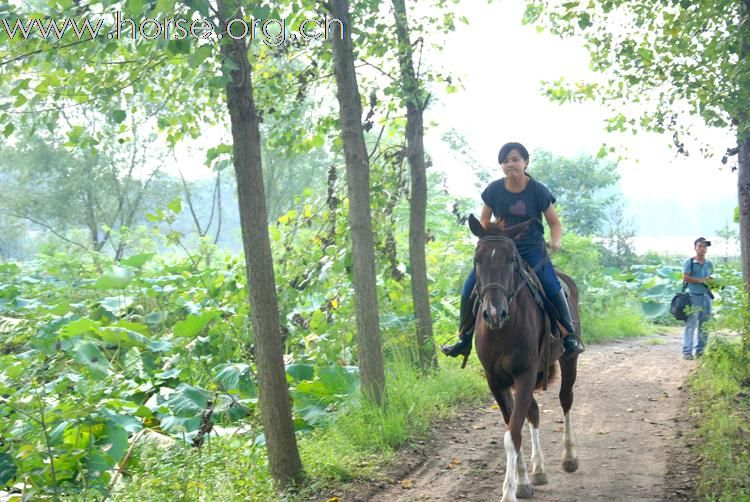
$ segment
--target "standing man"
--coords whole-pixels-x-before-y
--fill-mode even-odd
[[[710,316],[713,295],[706,284],[713,270],[713,263],[706,259],[707,248],[712,243],[701,236],[694,241],[695,256],[686,260],[683,265],[683,281],[687,283],[687,290],[690,296],[690,304],[694,310],[688,317],[685,328],[682,349],[683,359],[689,360],[693,358],[693,340],[695,334],[695,356],[699,358],[703,353],[707,339],[703,326]]]

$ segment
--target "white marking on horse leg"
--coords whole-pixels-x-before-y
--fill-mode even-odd
[[[544,458],[540,443],[540,436],[539,429],[530,423],[529,426],[532,452],[531,453],[531,463],[532,483],[535,485],[547,484],[547,480],[544,463]]]
[[[516,492],[516,496],[519,498],[529,498],[533,496],[534,490],[528,474],[526,462],[523,453],[522,449],[518,451],[517,468],[517,476],[518,484]]]
[[[564,415],[564,423],[565,427],[564,432],[564,447],[565,447],[563,459],[563,467],[566,472],[575,472],[578,468],[577,455],[575,449],[575,441],[573,435],[571,419],[569,412]]]
[[[504,444],[506,455],[506,468],[505,479],[503,485],[503,494],[501,502],[516,502],[517,474],[517,452],[509,430],[506,430],[504,437]]]

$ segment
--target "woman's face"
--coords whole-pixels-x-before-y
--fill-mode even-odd
[[[518,151],[514,149],[508,155],[501,165],[505,175],[511,177],[519,177],[523,176],[528,165],[528,161],[524,159]]]

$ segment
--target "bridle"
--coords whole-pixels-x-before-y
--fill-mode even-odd
[[[515,284],[510,290],[500,283],[492,282],[481,288],[479,295],[480,302],[484,303],[484,297],[487,291],[494,289],[499,290],[506,300],[509,309],[514,298],[519,291],[527,284],[530,279],[529,272],[525,270],[521,264],[521,258],[515,245],[515,241],[509,237],[498,235],[487,235],[479,239],[479,243],[493,241],[507,242],[511,244],[514,253],[513,260],[513,277]],[[547,260],[549,260],[549,256],[545,253],[544,258],[533,268],[532,272],[536,274],[544,265]],[[477,276],[477,284],[479,284],[479,279]],[[521,280],[519,284],[519,276]]]
[[[513,278],[514,286],[509,289],[497,282],[491,282],[480,289],[479,299],[483,304],[485,295],[489,290],[498,289],[505,298],[509,308],[515,296],[526,283],[526,279],[523,280],[519,286],[518,281],[520,275],[521,277],[520,257],[514,242],[511,238],[505,236],[495,235],[489,235],[479,239],[479,243],[492,241],[497,242],[505,242],[510,244],[514,253],[513,258]],[[479,282],[479,277],[476,281]]]

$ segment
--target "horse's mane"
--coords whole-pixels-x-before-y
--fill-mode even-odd
[[[498,236],[502,236],[510,238],[514,240],[524,233],[533,219],[531,219],[524,222],[508,227],[507,228],[503,222],[494,221],[496,222],[490,222],[487,227],[484,228],[485,232],[485,235]]]

